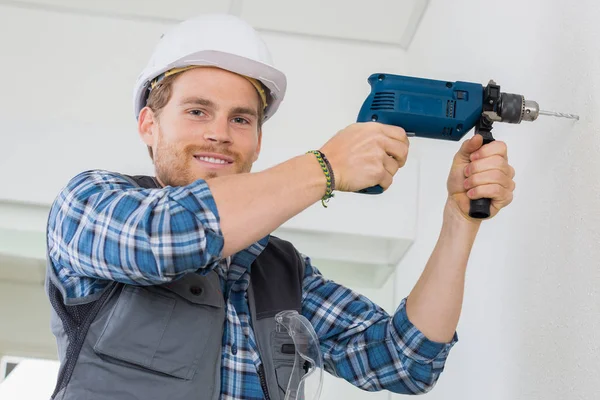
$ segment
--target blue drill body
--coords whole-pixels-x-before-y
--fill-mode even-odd
[[[395,125],[403,128],[407,133],[411,133],[418,137],[458,141],[473,128],[482,116],[484,87],[480,84],[464,82],[451,82],[395,75],[373,74],[367,79],[371,87],[371,92],[361,108],[356,122],[376,121],[384,124]]]

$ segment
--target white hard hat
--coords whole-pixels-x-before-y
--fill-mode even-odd
[[[179,23],[161,37],[146,67],[138,77],[134,88],[134,112],[137,119],[141,110],[146,104],[150,86],[153,80],[169,70],[191,66],[215,66],[260,81],[267,89],[267,105],[265,111],[265,120],[272,116],[278,108],[285,95],[287,83],[285,74],[274,67],[271,55],[265,43],[251,25],[235,16],[226,14],[205,14]]]

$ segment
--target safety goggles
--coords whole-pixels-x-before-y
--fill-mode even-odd
[[[314,329],[308,320],[296,311],[290,310],[279,312],[275,317],[277,324],[277,329],[281,332],[287,332],[293,340],[295,348],[295,360],[284,400],[318,400],[321,393],[323,377],[323,361],[318,338]]]

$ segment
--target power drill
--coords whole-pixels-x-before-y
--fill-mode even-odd
[[[452,82],[381,73],[374,73],[367,79],[371,87],[371,92],[363,104],[358,115],[357,122],[376,121],[380,123],[402,127],[409,136],[458,141],[474,127],[475,133],[483,136],[484,145],[494,141],[491,131],[493,122],[503,122],[518,124],[524,121],[534,121],[541,115],[579,119],[577,115],[540,110],[537,102],[525,99],[522,95],[501,92],[500,87],[492,79],[485,88],[480,84],[460,81]],[[469,216],[482,219],[489,217],[491,200],[486,198],[471,200]],[[378,185],[357,191],[366,194],[381,194],[384,188]]]

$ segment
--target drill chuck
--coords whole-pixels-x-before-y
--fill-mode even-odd
[[[538,117],[540,112],[539,105],[537,102],[530,100],[525,100],[524,103],[524,110],[523,121],[527,121],[530,122],[535,121]]]
[[[528,122],[535,121],[539,115],[539,106],[537,102],[528,100],[525,100],[524,96],[516,94],[502,93],[501,95],[499,107],[499,116],[502,122],[512,123],[517,124],[527,120]]]

